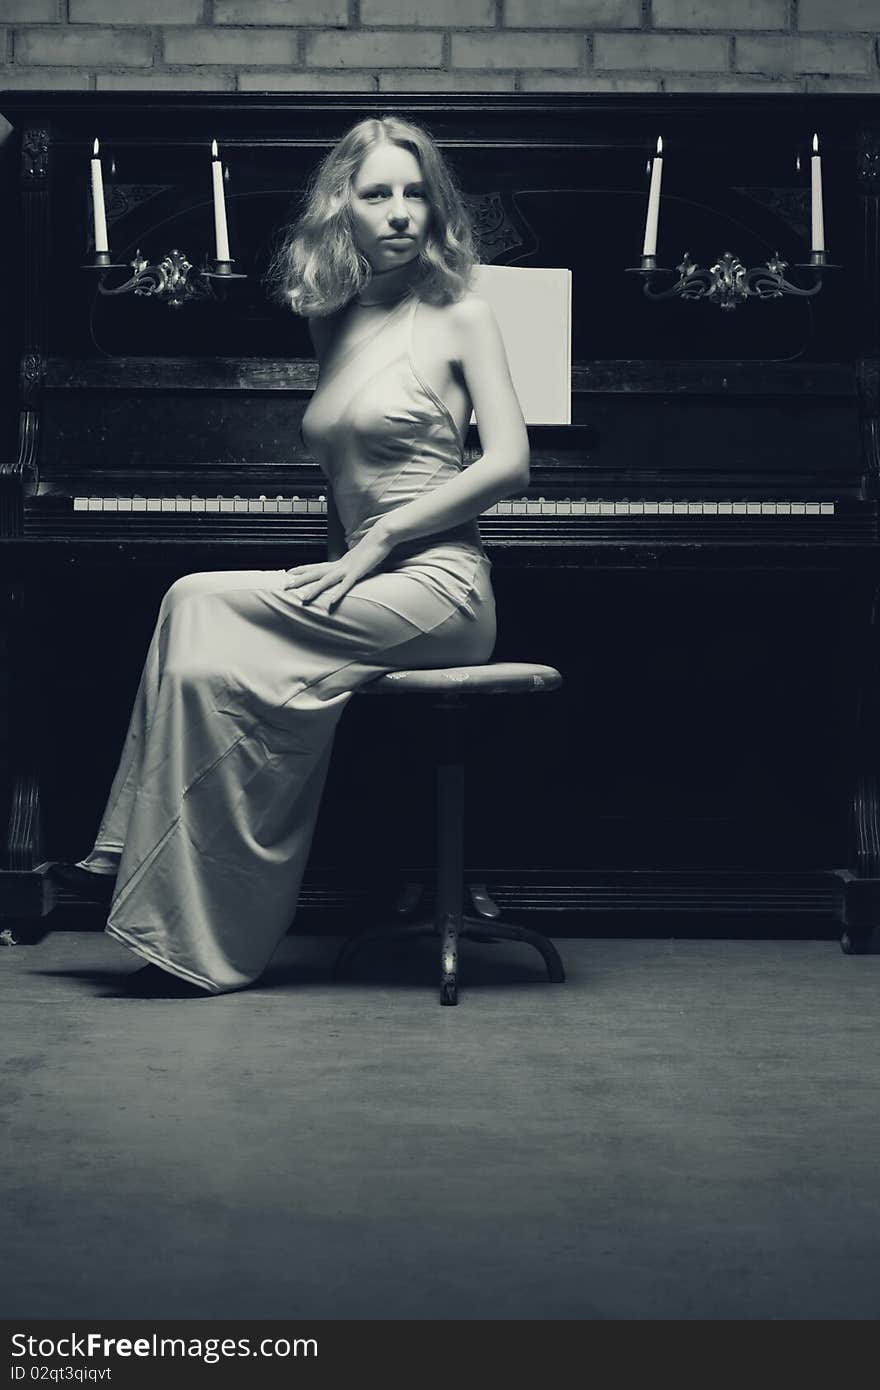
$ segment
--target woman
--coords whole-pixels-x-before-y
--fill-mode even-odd
[[[290,230],[269,271],[275,296],[309,320],[320,380],[303,418],[303,436],[328,479],[328,560],[286,570],[191,573],[172,584],[162,602],[119,766],[94,848],[78,865],[56,865],[56,876],[69,885],[116,877],[106,931],[151,963],[128,978],[133,993],[220,993],[244,987],[261,974],[293,918],[339,717],[357,686],[388,670],[485,662],[495,643],[495,600],[475,518],[528,481],[528,440],[492,310],[467,288],[475,257],[461,199],[431,137],[410,122],[388,117],[361,121],[341,139],[316,172],[303,215]],[[484,455],[464,471],[461,445],[473,405],[479,425]]]

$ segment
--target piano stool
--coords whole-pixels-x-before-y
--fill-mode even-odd
[[[439,935],[441,968],[440,1001],[444,1006],[458,1003],[458,943],[460,936],[486,943],[500,939],[521,941],[535,947],[544,958],[550,982],[561,983],[565,978],[562,962],[554,945],[539,932],[498,920],[496,907],[483,898],[489,919],[464,915],[464,886],[463,847],[464,812],[464,719],[469,697],[517,693],[537,693],[559,689],[563,678],[554,667],[529,663],[498,662],[481,665],[393,671],[363,685],[358,693],[389,696],[414,695],[429,697],[439,720],[435,768],[436,830],[435,902],[433,915],[409,923],[373,927],[346,940],[338,955],[335,970],[341,976],[356,953],[373,941],[406,939],[427,935]]]

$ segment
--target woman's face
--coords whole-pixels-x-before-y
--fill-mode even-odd
[[[356,245],[369,262],[375,273],[389,270],[415,260],[424,244],[430,219],[430,209],[420,163],[410,151],[392,143],[375,146],[364,159],[352,181],[351,204],[352,229]]]

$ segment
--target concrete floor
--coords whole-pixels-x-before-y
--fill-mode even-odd
[[[876,1171],[880,1140],[880,956],[844,957],[834,941],[560,940],[570,980],[559,987],[541,983],[538,959],[520,946],[468,946],[460,1007],[443,1010],[436,1001],[433,942],[396,967],[389,956],[348,983],[331,981],[334,940],[288,937],[259,989],[195,1001],[114,998],[114,982],[136,959],[100,933],[64,931],[33,945],[0,949],[3,1032],[5,1318],[196,1318],[869,1319],[880,1314],[880,1204]]]

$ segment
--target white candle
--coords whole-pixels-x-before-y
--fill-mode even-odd
[[[658,136],[656,154],[651,165],[651,178],[644,241],[642,252],[643,257],[656,256],[658,218],[660,193],[662,176],[662,138]]]
[[[812,251],[825,251],[823,199],[821,164],[821,158],[819,154],[818,135],[814,134],[813,138],[811,164],[811,194],[812,229],[811,246]]]
[[[218,153],[217,143],[215,139],[212,143],[212,167],[216,255],[216,261],[231,261],[227,227],[222,166]]]
[[[101,160],[99,156],[99,140],[95,138],[91,163],[91,176],[94,222],[94,240],[96,253],[106,252],[110,249],[108,243]]]

